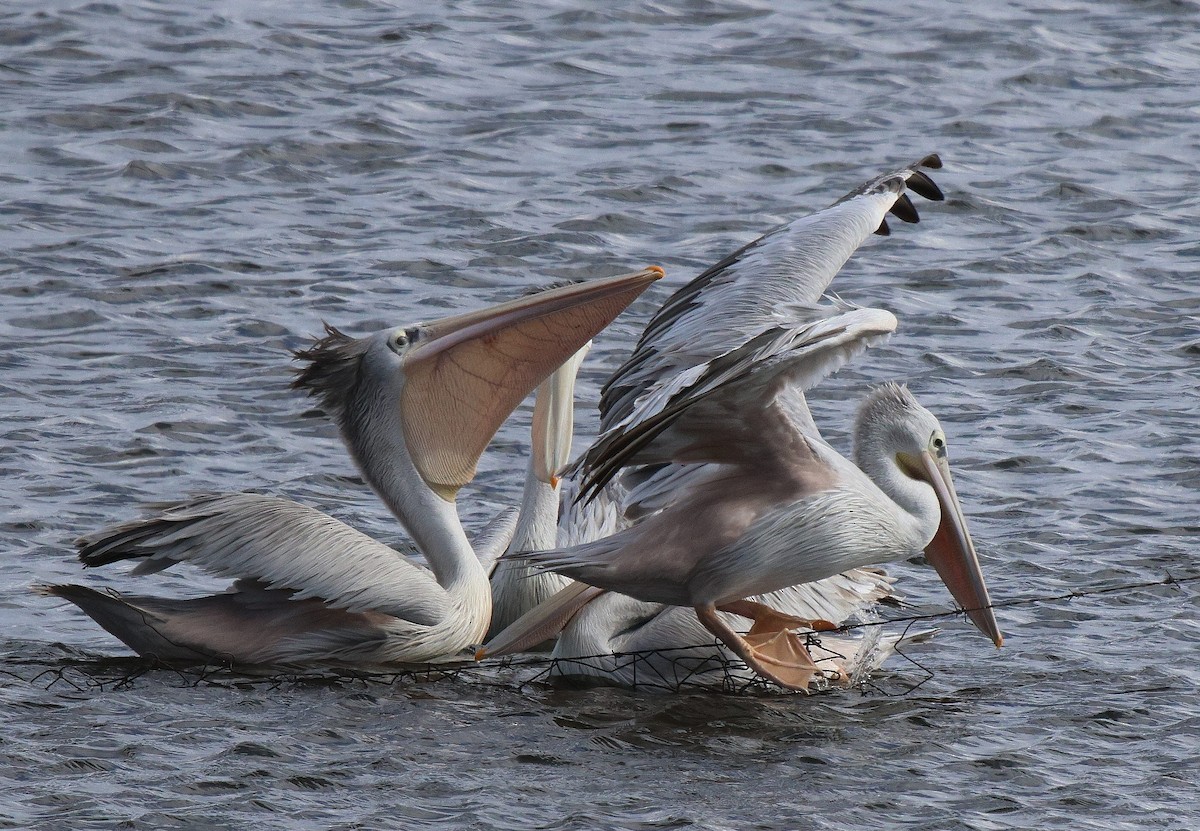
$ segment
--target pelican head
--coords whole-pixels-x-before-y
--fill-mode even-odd
[[[860,408],[855,427],[855,460],[896,502],[917,520],[925,540],[923,544],[926,557],[975,626],[999,647],[1003,640],[991,608],[991,603],[978,560],[954,486],[948,463],[946,436],[936,417],[920,404],[905,386],[892,383],[874,389]]]
[[[407,455],[426,486],[449,502],[473,478],[477,461],[497,429],[517,405],[561,363],[579,350],[663,272],[652,266],[636,273],[555,288],[477,311],[429,322],[393,328],[355,339],[327,326],[325,337],[295,356],[306,362],[293,385],[316,396],[338,424],[360,467],[371,481],[377,468],[397,461],[394,457],[375,463],[383,447]]]

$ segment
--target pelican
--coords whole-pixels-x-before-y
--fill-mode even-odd
[[[473,478],[477,461],[498,427],[527,394],[664,273],[653,266],[636,273],[562,287],[473,312],[353,339],[327,326],[327,336],[296,356],[307,362],[294,385],[319,398],[336,423],[362,475],[408,531],[428,564],[427,568],[323,513],[282,498],[247,493],[197,497],[165,508],[157,515],[113,526],[79,540],[80,558],[87,567],[136,558],[135,574],[154,573],[184,560],[235,581],[227,593],[185,600],[110,595],[77,585],[47,586],[44,592],[70,600],[138,653],[173,662],[204,661],[263,664],[328,661],[420,663],[448,659],[482,639],[490,620],[491,600],[487,572],[459,522],[455,500],[458,490]],[[503,547],[499,531],[488,547]]]
[[[589,343],[560,366],[538,389],[532,419],[531,453],[515,528],[505,553],[508,557],[497,560],[490,578],[493,600],[492,620],[488,632],[489,639],[566,586],[570,581],[553,573],[536,570],[519,558],[521,552],[552,548],[556,542],[559,511],[560,483],[558,473],[568,464],[572,442],[574,385],[579,368],[590,347]]]
[[[987,597],[946,464],[920,465],[928,489],[913,500],[884,475],[877,484],[825,444],[810,416],[802,391],[850,356],[893,331],[895,319],[885,311],[805,308],[821,295],[843,263],[873,232],[888,233],[887,213],[914,223],[918,217],[905,189],[936,200],[942,193],[921,169],[942,166],[936,154],[864,184],[827,209],[783,225],[714,265],[670,298],[647,327],[632,358],[607,382],[601,402],[603,436],[578,468],[587,472],[589,496],[564,535],[580,546],[537,555],[534,560],[592,584],[653,601],[697,606],[698,619],[756,670],[788,687],[805,688],[816,667],[785,626],[829,623],[814,619],[812,600],[824,600],[840,619],[863,604],[827,602],[848,596],[841,581],[864,578],[862,571],[829,577],[844,568],[894,559],[924,547],[974,621],[999,645],[1000,639]],[[505,654],[570,622],[554,653],[562,658],[638,649],[676,649],[697,643],[698,628],[680,612],[575,586],[493,642],[481,654]],[[764,537],[775,533],[784,547],[810,531],[816,519],[837,546],[822,558],[811,544],[788,569],[786,552]],[[831,526],[838,512],[863,515],[851,497],[865,495],[878,523],[869,530],[849,521],[840,536]],[[935,419],[899,387],[912,429],[940,431]],[[809,583],[807,593],[785,592],[747,602],[746,595],[779,589],[786,573]],[[722,384],[742,385],[759,373],[767,386],[744,402]],[[730,615],[717,615],[718,606],[756,621],[748,639],[736,632]],[[902,452],[909,461],[925,459],[911,435]],[[945,522],[926,505],[931,494],[947,505]],[[874,474],[890,473],[863,449],[865,469]],[[878,407],[864,405],[859,424],[871,424]],[[934,546],[934,528],[957,537]],[[773,475],[781,476],[779,493],[767,493]],[[782,617],[763,604],[764,599],[788,610]],[[873,443],[882,427],[861,433]],[[762,551],[740,548],[753,541]],[[814,312],[828,319],[811,324]]]
[[[551,603],[545,602],[571,581],[552,572],[535,570],[525,559],[501,558],[492,579],[494,609],[488,647],[479,654],[501,654],[530,649],[537,640],[558,637],[553,646],[554,672],[565,675],[587,675],[622,684],[677,689],[683,686],[742,686],[753,682],[753,675],[731,667],[726,655],[709,643],[711,635],[688,609],[640,601],[623,594],[595,590],[578,583]],[[567,463],[571,440],[571,394],[580,354],[557,370],[538,391],[534,415],[534,440],[518,527],[508,552],[523,552],[552,548],[556,537],[558,478],[552,474]],[[893,598],[892,579],[877,569],[855,569],[826,579],[781,590],[755,599],[799,616],[842,621],[886,598]],[[872,628],[860,639],[823,637],[819,661],[824,678],[846,681],[878,668],[900,640]],[[736,615],[723,615],[730,626],[745,629]],[[924,640],[928,631],[904,637],[905,642]],[[564,611],[571,619],[559,633]]]
[[[874,390],[861,405],[856,422],[853,464],[820,438],[790,392],[806,376],[820,378],[850,354],[895,329],[895,318],[887,311],[856,308],[816,322],[800,337],[759,344],[679,390],[655,415],[643,414],[630,430],[610,432],[593,450],[584,495],[602,486],[624,465],[702,465],[706,469],[684,487],[640,486],[629,494],[626,510],[646,517],[635,525],[591,543],[527,555],[531,562],[592,586],[651,602],[693,607],[700,622],[760,675],[791,689],[804,690],[819,671],[792,628],[832,629],[834,624],[783,613],[749,598],[868,565],[907,557],[922,550],[976,626],[999,646],[1002,640],[948,467],[945,434],[936,418],[903,386],[888,383]],[[740,635],[717,614],[719,609],[755,621],[748,634]]]

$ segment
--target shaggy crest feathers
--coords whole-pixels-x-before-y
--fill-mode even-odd
[[[860,438],[868,423],[879,423],[892,420],[889,416],[921,408],[916,399],[906,385],[893,382],[886,382],[873,388],[860,406],[856,417],[854,431],[856,441]]]
[[[293,352],[294,359],[308,362],[306,366],[296,369],[297,375],[291,386],[318,398],[327,410],[334,414],[343,410],[350,391],[358,385],[360,379],[361,359],[369,345],[368,339],[354,339],[326,323],[324,337],[317,339],[311,347]]]

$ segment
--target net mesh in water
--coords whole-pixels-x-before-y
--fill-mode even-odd
[[[632,688],[676,692],[698,689],[735,694],[783,693],[788,692],[750,672],[744,664],[713,643],[677,648],[565,658],[531,656],[384,668],[333,666],[295,668],[235,666],[215,663],[185,667],[168,666],[149,658],[82,658],[77,650],[57,644],[57,656],[17,660],[10,659],[0,671],[0,678],[44,686],[48,689],[81,694],[129,687],[150,673],[165,673],[185,686],[217,686],[248,689],[303,685],[342,687],[377,684],[421,684],[447,680],[511,688],[564,679],[594,679]],[[817,680],[810,692],[833,692],[847,687],[890,696],[909,694],[935,676],[901,647],[929,639],[934,629],[910,634],[914,625],[966,614],[958,609],[852,623],[839,628],[839,634],[855,629],[864,637],[849,642],[826,633],[807,635],[807,646],[818,666],[841,667],[849,678],[849,685],[833,685],[828,678]],[[1075,590],[1054,595],[1015,598],[991,604],[993,609],[1072,601],[1082,598],[1149,590],[1178,591],[1191,600],[1190,585],[1200,581],[1200,574],[1166,575],[1162,578]],[[892,671],[880,674],[877,667],[892,654],[921,673],[915,681]],[[883,626],[906,625],[899,635],[883,635]]]

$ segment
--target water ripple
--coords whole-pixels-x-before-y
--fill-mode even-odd
[[[837,442],[866,383],[906,379],[948,427],[961,496],[998,600],[1056,594],[1195,571],[1200,437],[1197,208],[1196,6],[1177,2],[886,6],[870,0],[817,7],[679,0],[623,8],[557,2],[511,6],[483,0],[419,9],[373,1],[274,5],[52,2],[0,11],[2,217],[0,257],[0,464],[6,556],[0,564],[0,703],[6,718],[0,827],[769,828],[1187,829],[1197,823],[1197,601],[1193,588],[1164,586],[1003,610],[1006,649],[992,650],[955,620],[915,657],[934,677],[909,694],[750,698],[521,687],[517,676],[432,683],[292,682],[186,676],[116,659],[127,652],[88,620],[29,592],[31,584],[66,580],[133,590],[140,583],[118,570],[80,574],[69,541],[148,502],[219,488],[289,494],[402,547],[404,537],[351,468],[332,428],[288,389],[288,354],[327,320],[354,332],[494,301],[555,278],[601,276],[657,261],[669,275],[598,341],[580,383],[590,401],[655,304],[704,265],[806,207],[825,204],[886,165],[938,150],[946,202],[922,208],[922,223],[867,245],[834,285],[848,300],[892,308],[903,322],[895,339],[823,386],[813,411]],[[527,408],[501,432],[463,509],[472,526],[515,498],[528,435]],[[923,566],[895,568],[915,609],[942,608],[947,599]],[[155,584],[169,594],[219,590],[221,582],[183,570]],[[880,688],[905,690],[926,675],[900,660]]]

